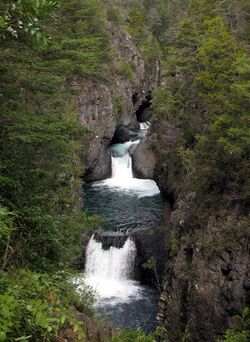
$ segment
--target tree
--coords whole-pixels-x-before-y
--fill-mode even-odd
[[[35,36],[38,41],[42,41],[46,44],[47,42],[46,35],[44,35],[42,29],[41,18],[50,16],[53,11],[58,7],[57,2],[53,0],[38,0],[34,1],[24,0],[17,0],[13,1],[3,0],[0,3],[0,38],[5,39],[9,36],[17,38],[22,34],[27,33],[32,36]]]

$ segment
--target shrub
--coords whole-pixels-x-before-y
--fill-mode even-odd
[[[116,62],[114,66],[115,73],[121,76],[126,80],[132,82],[135,80],[135,74],[131,66],[126,62],[122,60],[120,60]]]
[[[82,327],[83,323],[78,321],[76,312],[72,305],[81,309],[89,313],[91,309],[93,298],[91,292],[84,286],[82,290],[77,292],[75,286],[68,281],[70,275],[65,273],[53,275],[35,273],[25,270],[13,271],[8,274],[4,273],[0,273],[0,341],[39,341],[42,337],[44,341],[52,341],[61,329],[68,326],[72,326],[75,332],[77,332],[79,338],[84,338],[84,333]]]

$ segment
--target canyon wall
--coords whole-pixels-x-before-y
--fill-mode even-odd
[[[109,177],[111,174],[110,155],[106,148],[110,143],[118,126],[125,126],[129,128],[136,126],[136,111],[147,97],[158,84],[159,72],[158,60],[155,60],[150,73],[148,71],[143,56],[133,42],[129,33],[122,30],[119,26],[112,37],[117,60],[124,60],[131,70],[132,74],[131,79],[121,74],[112,74],[111,69],[106,70],[107,76],[112,79],[108,83],[98,81],[86,80],[83,82],[75,82],[74,88],[80,95],[72,99],[75,110],[78,114],[80,122],[89,130],[89,141],[83,152],[82,157],[86,168],[85,181],[91,181],[100,180]]]

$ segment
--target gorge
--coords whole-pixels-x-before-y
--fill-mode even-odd
[[[143,243],[140,239],[140,232],[143,231],[147,233],[159,223],[162,215],[163,205],[159,189],[154,181],[134,178],[132,160],[130,153],[140,143],[140,139],[144,138],[149,127],[149,123],[141,123],[132,141],[110,145],[112,170],[112,178],[90,184],[85,189],[84,195],[86,208],[90,214],[101,214],[106,219],[105,232],[95,232],[88,243],[86,251],[86,262],[85,271],[87,283],[97,292],[97,313],[104,313],[118,328],[131,328],[136,329],[140,328],[148,332],[153,331],[156,326],[156,316],[158,308],[159,294],[156,289],[142,284],[139,269],[143,269],[142,260],[146,261],[146,256],[142,255]],[[139,257],[137,249],[138,243],[142,246]]]
[[[250,209],[249,40],[250,32],[248,23],[250,6],[246,0],[36,0],[1,0],[0,5],[0,341],[97,342],[187,342],[248,342],[250,338]],[[81,285],[73,281],[79,277]]]

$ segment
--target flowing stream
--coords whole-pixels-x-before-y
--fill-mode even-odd
[[[146,331],[152,331],[155,327],[155,319],[157,311],[159,296],[156,290],[142,284],[135,278],[137,251],[135,243],[129,235],[131,231],[151,228],[158,224],[162,214],[163,204],[159,189],[154,181],[134,178],[132,168],[132,160],[129,152],[134,145],[139,143],[141,138],[145,135],[149,125],[148,123],[142,123],[136,140],[110,146],[112,154],[112,178],[90,184],[85,189],[85,204],[90,214],[100,214],[105,218],[106,222],[104,235],[110,239],[107,246],[100,237],[92,236],[87,246],[85,272],[86,282],[95,290],[97,299],[96,306],[97,313],[104,314],[116,327],[136,329],[140,327]]]

